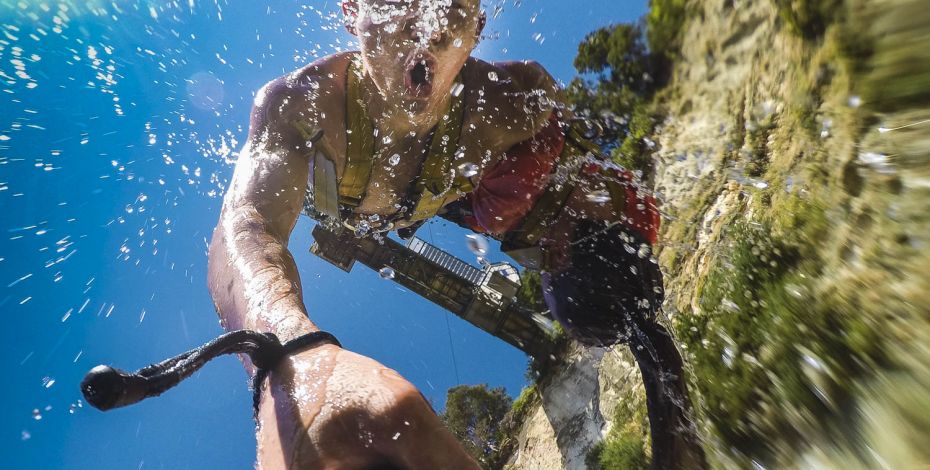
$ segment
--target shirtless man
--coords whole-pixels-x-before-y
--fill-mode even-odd
[[[691,444],[685,418],[686,400],[679,355],[665,332],[651,320],[661,301],[661,280],[647,253],[658,221],[651,200],[639,194],[626,173],[599,163],[567,158],[567,113],[555,110],[560,96],[555,82],[538,64],[526,62],[489,63],[470,57],[486,21],[478,0],[344,0],[346,28],[359,39],[360,52],[331,55],[269,83],[258,94],[252,114],[248,141],[240,156],[209,251],[209,285],[224,328],[274,332],[283,342],[317,329],[304,308],[298,271],[286,245],[299,213],[306,212],[333,229],[354,230],[359,237],[387,230],[409,229],[436,214],[499,238],[520,234],[510,242],[517,248],[537,248],[551,310],[577,338],[591,344],[633,343],[649,392],[655,444],[665,446],[655,458],[659,467],[685,454]],[[263,468],[473,468],[477,466],[445,428],[415,387],[395,372],[373,360],[327,344],[289,357],[269,375],[258,412],[258,465]],[[592,309],[579,295],[611,303],[624,293],[648,312],[610,308]],[[642,255],[623,265],[599,263],[591,253],[626,257],[630,247]],[[556,203],[541,204],[546,192],[561,194]],[[577,279],[576,270],[598,273],[598,278]],[[656,437],[658,424],[675,430]],[[662,410],[666,395],[678,404]],[[542,204],[558,210],[532,212]],[[603,312],[593,316],[578,313],[586,310]],[[665,365],[669,346],[675,356]]]

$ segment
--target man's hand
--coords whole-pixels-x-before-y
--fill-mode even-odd
[[[478,467],[442,423],[416,388],[396,372],[369,358],[331,345],[326,345],[288,358],[270,376],[270,386],[264,390],[259,415],[260,428],[258,432],[259,466],[265,469],[303,468],[324,469],[332,468],[473,469]]]

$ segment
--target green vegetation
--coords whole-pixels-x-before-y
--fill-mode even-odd
[[[574,64],[577,70],[586,75],[574,79],[567,90],[568,98],[582,116],[599,121],[605,130],[596,140],[602,147],[615,148],[627,135],[632,110],[654,91],[654,83],[652,77],[653,66],[645,41],[642,30],[639,26],[628,24],[619,24],[593,31],[579,45]]]
[[[789,27],[792,31],[807,39],[816,39],[822,37],[827,27],[835,20],[843,5],[843,0],[773,0],[781,18]]]
[[[447,399],[446,410],[441,417],[443,421],[469,452],[485,469],[497,469],[502,467],[515,450],[517,442],[515,437],[530,412],[539,402],[540,398],[536,384],[532,384],[524,388],[516,400],[511,401],[502,388],[488,389],[486,384],[474,386],[458,386],[449,390]]]
[[[774,124],[770,118],[766,118],[760,122],[753,122],[745,135],[747,148],[746,163],[746,174],[751,177],[759,177],[765,174],[769,163],[768,138],[774,127]]]
[[[631,170],[638,170],[650,176],[652,168],[652,155],[655,145],[649,138],[661,117],[653,104],[653,96],[666,85],[671,75],[672,60],[678,55],[681,43],[681,32],[687,12],[685,0],[652,0],[643,27],[638,24],[617,24],[594,31],[580,44],[574,64],[582,76],[573,80],[566,91],[569,100],[574,106],[577,115],[591,121],[597,122],[603,131],[594,141],[613,156],[616,162]]]
[[[856,378],[884,359],[877,325],[870,324],[833,292],[813,292],[813,288],[820,264],[813,243],[822,239],[827,223],[823,210],[805,201],[794,199],[787,203],[781,217],[762,224],[737,223],[730,228],[726,258],[709,274],[700,290],[702,312],[678,317],[677,332],[688,353],[704,415],[721,441],[720,448],[735,451],[734,459],[751,458],[764,462],[770,459],[775,439],[797,439],[799,424],[823,426],[826,432],[842,433],[853,416],[849,404]]]
[[[653,132],[656,119],[648,103],[660,85],[655,78],[660,71],[658,56],[650,54],[646,38],[641,27],[630,24],[619,24],[597,30],[587,36],[579,47],[574,67],[585,76],[574,79],[566,91],[569,100],[573,105],[577,115],[598,124],[602,131],[593,140],[606,151],[611,153],[616,161],[627,168],[649,173],[651,165],[651,150],[654,145],[647,138]]]
[[[522,421],[522,419],[529,410],[530,405],[536,400],[538,399],[538,392],[536,384],[532,384],[523,388],[519,396],[513,403],[511,408],[511,412],[516,421]]]
[[[651,460],[646,452],[648,437],[648,422],[646,416],[646,410],[642,403],[628,397],[619,403],[612,420],[613,426],[605,440],[597,444],[586,456],[586,466],[592,470],[630,470],[649,469]]]
[[[646,105],[637,104],[633,109],[628,129],[628,134],[623,140],[619,148],[612,153],[615,161],[626,168],[648,172],[652,166],[651,156],[654,143],[649,139],[653,133],[656,119],[649,112]]]
[[[542,290],[542,281],[539,272],[531,270],[524,270],[520,275],[520,286],[516,295],[518,302],[531,308],[537,311],[545,311],[547,307],[544,300]]]
[[[650,9],[645,18],[649,50],[657,58],[660,74],[659,78],[667,79],[670,71],[671,62],[679,53],[681,44],[683,27],[688,11],[686,7],[687,0],[650,0]]]
[[[464,446],[467,452],[486,468],[497,468],[497,461],[502,435],[502,422],[511,406],[511,401],[502,387],[489,389],[485,383],[477,386],[459,385],[448,390],[446,408],[441,417],[446,425]]]

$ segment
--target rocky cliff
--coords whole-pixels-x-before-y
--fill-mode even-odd
[[[665,317],[687,361],[701,433],[713,467],[909,468],[930,463],[930,346],[930,218],[926,206],[930,198],[930,19],[926,3],[918,0],[779,1],[710,0],[690,3],[671,82],[652,103],[661,119],[654,136],[655,191],[662,204],[663,226],[658,260],[667,276]],[[597,465],[591,453],[620,452],[630,467],[644,464],[636,455],[648,453],[642,386],[629,352],[575,349],[565,356],[564,364],[539,382],[541,399],[527,412],[510,465],[514,468],[584,468]]]

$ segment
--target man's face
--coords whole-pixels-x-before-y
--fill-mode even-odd
[[[453,87],[455,79],[477,42],[483,20],[478,0],[358,0],[356,17],[349,16],[351,27],[359,38],[362,56],[366,70],[381,92],[388,100],[396,103],[410,113],[420,113],[441,102]]]

